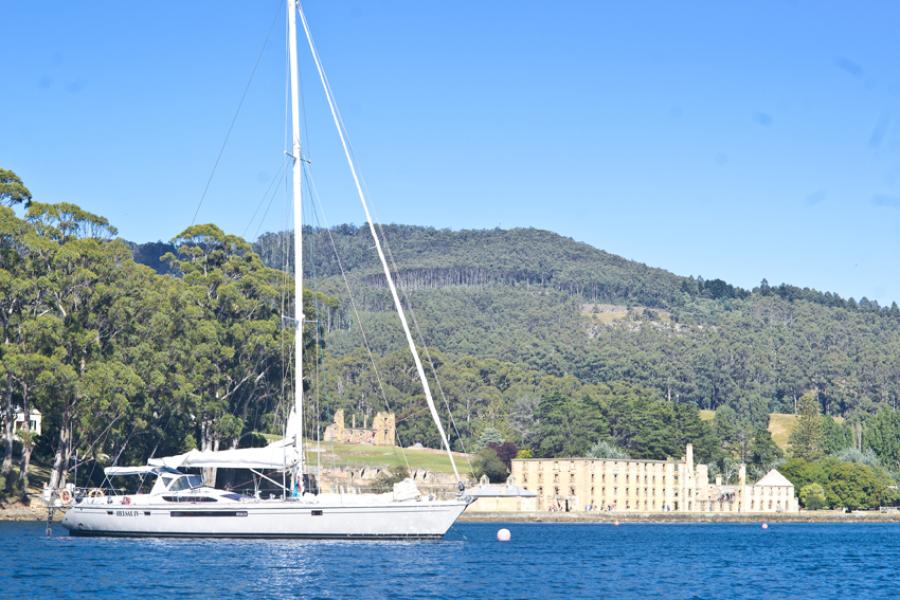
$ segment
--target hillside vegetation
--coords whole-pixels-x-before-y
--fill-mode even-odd
[[[824,413],[847,416],[855,411],[871,412],[880,404],[896,406],[900,400],[900,310],[863,299],[858,302],[831,294],[765,283],[749,292],[720,281],[679,276],[618,257],[549,232],[527,229],[458,232],[406,226],[383,227],[395,259],[399,283],[415,311],[425,344],[448,354],[503,361],[557,376],[571,375],[585,383],[626,381],[655,389],[666,398],[711,409],[728,404],[745,413],[752,410],[791,412],[798,397],[808,389],[817,389]],[[330,231],[308,230],[307,272],[317,289],[342,300],[328,321],[328,349],[335,357],[350,354],[360,342],[332,245],[337,249],[374,350],[383,353],[403,345],[367,230],[343,225]],[[254,247],[271,267],[283,266],[285,241],[279,234],[265,234]]]
[[[679,457],[692,442],[697,458],[731,479],[742,461],[758,476],[784,457],[768,430],[770,411],[799,414],[789,440],[795,476],[826,488],[827,503],[849,505],[836,481],[865,481],[865,506],[885,501],[890,479],[882,469],[900,469],[900,309],[784,285],[742,290],[722,281],[679,276],[627,260],[549,232],[529,229],[454,232],[407,226],[384,226],[383,230],[441,415],[454,450],[473,453],[473,469],[500,481],[512,456]],[[0,168],[0,409],[9,424],[17,409],[42,411],[43,432],[1,430],[0,497],[28,491],[32,461],[50,467],[50,485],[65,483],[78,456],[80,482],[95,481],[105,465],[135,463],[188,450],[255,446],[281,433],[292,398],[293,347],[291,281],[282,249],[290,246],[289,234],[266,234],[254,245],[211,224],[193,225],[168,242],[139,245],[119,240],[113,224],[74,205],[38,203],[14,173]],[[399,445],[441,446],[365,229],[344,226],[307,231],[304,347],[305,437],[315,440],[339,408],[365,422],[384,409],[395,411]],[[821,414],[846,417],[838,422]]]

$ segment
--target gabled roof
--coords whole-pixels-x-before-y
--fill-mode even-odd
[[[781,487],[794,486],[791,482],[779,472],[775,469],[772,469],[762,478],[754,484],[755,486],[772,487]]]

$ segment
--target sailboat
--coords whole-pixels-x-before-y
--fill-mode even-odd
[[[287,0],[291,110],[291,139],[293,220],[294,228],[295,360],[293,385],[295,402],[282,439],[265,447],[219,451],[191,451],[180,455],[150,459],[147,465],[106,467],[106,477],[138,477],[149,489],[143,493],[123,494],[96,489],[85,493],[62,491],[63,502],[71,504],[61,523],[74,536],[133,536],[373,539],[441,538],[471,502],[458,471],[417,350],[347,143],[346,135],[299,0]],[[422,495],[411,478],[397,483],[389,493],[317,493],[306,488],[303,442],[303,303],[301,183],[301,143],[299,123],[299,90],[297,40],[299,17],[338,133],[412,357],[422,384],[424,396],[459,484],[458,496],[444,500]],[[248,496],[205,485],[201,476],[181,472],[189,468],[246,468],[281,490],[278,494]],[[282,472],[282,483],[262,472]]]

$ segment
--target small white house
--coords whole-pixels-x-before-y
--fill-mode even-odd
[[[36,409],[31,409],[28,421],[28,426],[30,431],[35,435],[41,435],[42,431],[42,415],[40,411]],[[20,407],[16,407],[14,430],[17,432],[25,426],[26,418],[23,409]]]

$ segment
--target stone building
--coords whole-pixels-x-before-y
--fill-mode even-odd
[[[709,486],[708,505],[708,510],[714,512],[751,512],[755,513],[780,512],[795,512],[799,510],[799,505],[793,484],[775,469],[770,470],[766,475],[754,484],[748,485],[746,481],[746,465],[740,465],[738,485],[723,485],[721,476],[717,476],[714,484]]]
[[[799,510],[793,485],[774,469],[754,485],[746,485],[746,469],[742,464],[738,486],[723,486],[719,477],[715,485],[710,485],[707,465],[694,463],[692,445],[688,444],[682,459],[652,460],[573,458],[537,459],[513,459],[511,476],[525,488],[536,493],[538,498],[538,510],[660,512],[785,512]]]
[[[651,512],[696,511],[698,499],[706,497],[708,482],[707,465],[694,465],[692,445],[688,444],[684,458],[678,461],[670,459],[664,461],[654,460],[571,458],[545,459],[513,459],[512,464],[512,476],[524,487],[538,494],[539,510],[605,510]]]
[[[395,415],[392,413],[378,412],[373,419],[371,428],[367,427],[365,417],[361,428],[356,428],[355,416],[352,416],[351,427],[346,428],[343,408],[335,411],[334,422],[325,429],[322,439],[327,442],[332,442],[358,444],[369,444],[381,446],[395,446],[396,430]]]

